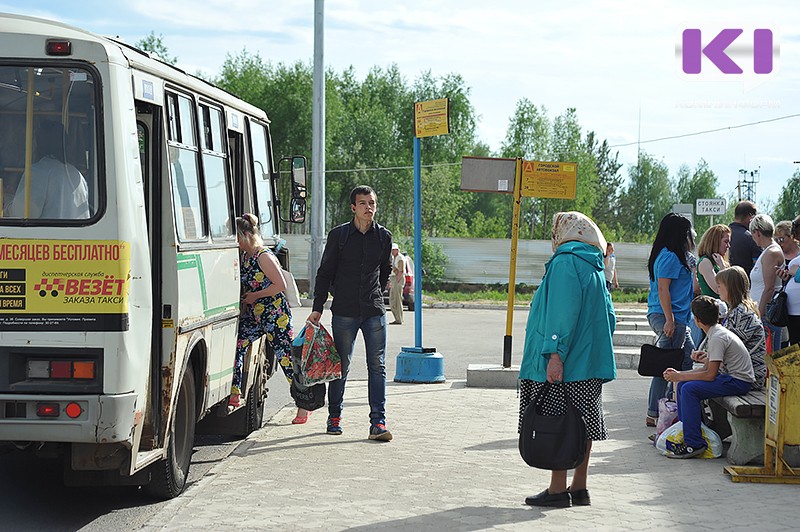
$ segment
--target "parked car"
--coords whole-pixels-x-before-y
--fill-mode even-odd
[[[414,311],[414,261],[407,253],[403,252],[403,255],[405,259],[405,285],[403,291],[403,305],[410,311]],[[389,287],[392,281],[391,276],[390,276],[388,288],[384,293],[384,301],[387,306],[389,305]]]

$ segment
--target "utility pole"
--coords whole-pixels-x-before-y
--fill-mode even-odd
[[[308,263],[309,273],[309,296],[313,298],[316,274],[321,259],[324,246],[326,214],[325,193],[325,84],[324,73],[324,0],[315,0],[314,23],[314,48],[312,110],[312,178],[311,187],[312,205],[310,219],[311,238]]]

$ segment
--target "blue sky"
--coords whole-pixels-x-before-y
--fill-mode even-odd
[[[385,67],[396,63],[409,82],[428,69],[435,75],[460,73],[471,90],[471,99],[480,117],[478,135],[493,149],[499,148],[516,103],[523,97],[547,109],[551,118],[574,106],[584,130],[592,130],[615,146],[626,169],[636,161],[638,139],[642,148],[667,163],[673,177],[682,163],[694,167],[703,157],[717,174],[722,195],[734,191],[742,170],[761,170],[756,199],[762,204],[776,200],[782,185],[800,165],[798,134],[800,115],[800,3],[779,1],[756,3],[751,1],[699,2],[683,0],[639,2],[610,0],[576,0],[572,2],[513,0],[406,0],[400,3],[359,0],[326,0],[325,64],[339,71],[351,65],[363,76],[373,66]],[[38,2],[0,0],[0,10],[58,20],[104,35],[116,35],[132,43],[152,31],[163,35],[166,45],[185,70],[216,74],[226,55],[246,49],[274,62],[310,61],[313,55],[313,0],[116,1]],[[686,28],[701,29],[704,46],[724,28],[739,28],[745,31],[726,51],[743,69],[742,75],[724,75],[704,56],[701,76],[683,74],[678,46]],[[753,29],[770,29],[778,52],[773,52],[774,70],[769,76],[752,74]],[[645,141],[675,136],[683,137],[650,143]],[[683,135],[710,130],[721,130],[703,135]]]

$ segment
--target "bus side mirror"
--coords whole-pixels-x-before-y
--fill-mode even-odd
[[[307,159],[303,156],[282,157],[279,162],[279,178],[287,175],[291,177],[290,187],[291,191],[289,195],[289,212],[287,217],[282,213],[280,214],[282,221],[296,223],[304,223],[306,216],[307,180]],[[278,189],[286,192],[286,185],[279,184]]]
[[[305,199],[301,198],[292,198],[290,205],[291,217],[291,221],[295,223],[302,223],[305,221],[306,213],[306,203]]]

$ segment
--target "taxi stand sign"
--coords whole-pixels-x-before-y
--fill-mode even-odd
[[[527,197],[570,199],[576,199],[577,164],[570,162],[557,162],[523,161],[521,195]]]
[[[726,214],[726,200],[723,198],[717,198],[713,199],[696,199],[696,215],[709,215],[713,216],[716,215],[721,216]]]
[[[419,138],[446,134],[450,134],[449,121],[449,98],[447,98],[418,102],[415,103],[414,113],[415,129],[415,137]]]

